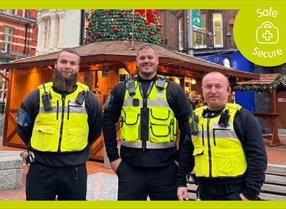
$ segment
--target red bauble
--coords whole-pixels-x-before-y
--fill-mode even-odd
[[[152,30],[150,33],[150,36],[154,36],[155,34]]]
[[[103,35],[103,33],[101,32],[97,32],[98,37],[102,37]]]
[[[142,33],[144,29],[141,25],[140,27],[139,25],[138,30],[141,34]]]
[[[114,26],[114,31],[116,34],[119,30],[117,26],[115,28]]]
[[[157,31],[161,31],[162,30],[162,26],[160,25],[158,25],[157,30]]]
[[[111,10],[106,10],[106,12],[108,15],[112,15],[113,11]]]
[[[121,12],[120,15],[122,18],[125,17],[125,12]]]

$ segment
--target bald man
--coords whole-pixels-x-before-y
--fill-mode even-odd
[[[200,200],[255,200],[259,199],[259,194],[265,178],[265,172],[267,165],[267,157],[260,129],[252,113],[236,104],[227,103],[231,88],[227,77],[219,72],[211,72],[204,76],[202,80],[202,92],[207,105],[200,108],[196,109],[194,113],[198,119],[198,127],[199,133],[193,136],[189,146],[184,146],[180,158],[178,173],[178,186],[177,195],[180,200],[188,200],[188,192],[186,186],[186,174],[194,169],[198,184],[198,192]]]

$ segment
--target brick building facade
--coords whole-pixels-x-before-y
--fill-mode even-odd
[[[17,59],[31,56],[35,55],[37,40],[37,24],[36,20],[37,16],[37,10],[0,10],[0,62],[8,62]]]

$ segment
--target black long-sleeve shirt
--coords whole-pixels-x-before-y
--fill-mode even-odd
[[[118,122],[121,112],[122,107],[124,102],[124,98],[126,89],[126,82],[121,82],[111,91],[106,107],[104,114],[103,125],[103,130],[107,154],[110,160],[113,161],[119,158],[116,137],[117,139],[116,130],[116,123]],[[143,167],[159,167],[168,165],[172,163],[176,160],[177,156],[177,152],[176,148],[162,149],[148,149],[144,151],[141,149],[130,148],[121,146],[120,151],[120,157],[124,160],[129,164],[134,166]],[[180,144],[182,144],[184,140],[189,134],[189,129],[188,120],[190,113],[190,109],[188,101],[181,87],[174,83],[175,82],[167,81],[169,82],[168,86],[166,90],[167,97],[167,101],[170,107],[174,113],[179,125],[180,133]],[[143,96],[146,98],[147,92],[149,85],[152,81],[155,81],[156,77],[151,80],[144,80],[138,76],[138,82],[140,82],[142,87]]]
[[[218,187],[220,184],[231,183],[240,183],[244,184],[244,189],[242,193],[249,199],[256,199],[257,195],[260,193],[262,184],[263,184],[265,177],[265,172],[267,165],[267,157],[264,143],[263,142],[262,135],[256,120],[252,113],[247,110],[243,108],[235,115],[234,122],[234,129],[237,136],[240,140],[242,144],[245,154],[247,162],[247,169],[245,173],[242,177],[234,178],[222,178],[218,179],[212,178],[205,178],[200,180],[212,184],[217,184]],[[192,143],[188,143],[183,146],[181,152],[179,163],[179,167],[178,171],[177,180],[178,186],[186,186],[186,174],[192,170],[194,166],[194,162],[192,154],[193,152],[193,147]]]
[[[79,165],[84,163],[88,160],[90,147],[88,145],[85,149],[79,152],[56,153],[52,152],[42,152],[33,150],[37,162],[40,163],[51,166],[59,167],[64,166],[70,166]],[[102,122],[102,113],[100,104],[98,100],[94,94],[90,91],[86,92],[85,105],[88,117],[89,133],[88,137],[88,141],[89,145],[91,145],[99,136],[101,132]],[[34,124],[35,119],[39,112],[40,104],[39,106],[40,99],[39,101],[40,94],[38,88],[29,94],[24,100],[21,105],[21,109],[22,109],[29,114],[31,118],[31,122],[28,127],[24,127],[19,125],[17,127],[17,131],[20,136],[29,149],[32,150],[30,146],[30,141]],[[53,87],[56,92],[63,95],[68,93],[59,91]]]

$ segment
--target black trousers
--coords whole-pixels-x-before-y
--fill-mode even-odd
[[[123,159],[117,170],[118,180],[119,178],[118,187],[118,200],[146,200],[148,195],[151,200],[177,200],[177,195],[176,178],[177,166],[174,161],[172,165],[164,167],[148,168],[136,167],[128,165]]]
[[[243,190],[243,185],[238,184],[234,184],[228,185],[230,184],[222,185],[211,185],[205,184],[199,186],[199,196],[201,200],[241,200],[240,195],[240,194]]]
[[[87,173],[85,164],[77,166],[61,167],[51,167],[36,163],[30,165],[26,180],[26,199],[29,200],[82,200],[86,200],[87,184]]]

